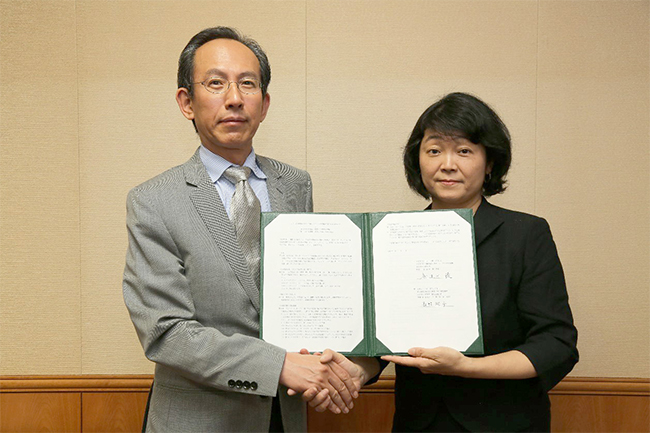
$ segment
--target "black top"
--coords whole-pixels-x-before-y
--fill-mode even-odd
[[[517,349],[528,357],[538,373],[538,377],[524,380],[503,380],[469,379],[454,376],[426,375],[414,368],[396,366],[396,410],[393,429],[397,431],[424,428],[433,420],[440,402],[444,402],[452,416],[467,429],[475,431],[509,431],[524,430],[532,426],[549,425],[550,407],[547,392],[569,373],[578,360],[577,335],[570,310],[563,271],[548,224],[544,219],[527,214],[504,209],[490,204],[484,198],[474,217],[478,275],[482,317],[485,355],[491,355]]]

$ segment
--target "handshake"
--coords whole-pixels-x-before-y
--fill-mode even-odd
[[[333,413],[348,413],[354,406],[353,399],[357,398],[360,387],[380,372],[380,364],[376,358],[366,357],[357,357],[350,359],[332,350],[328,349],[321,353],[310,354],[305,348],[298,353],[287,353],[280,377],[280,383],[288,388],[289,395],[296,395],[302,392],[302,399],[319,412],[329,409]],[[447,347],[428,348],[414,347],[408,350],[408,356],[384,355],[382,360],[409,367],[418,368],[423,374],[435,374],[488,379],[524,379],[536,376],[535,369],[524,354],[515,350],[493,356],[482,358],[470,358],[455,349]]]
[[[287,353],[280,377],[280,383],[288,388],[288,395],[302,394],[302,399],[317,411],[321,412],[328,409],[335,414],[348,413],[354,406],[353,399],[358,397],[360,388],[371,378],[379,373],[379,362],[374,358],[361,357],[349,359],[337,352],[328,349],[321,353],[310,354],[305,348],[298,353]]]

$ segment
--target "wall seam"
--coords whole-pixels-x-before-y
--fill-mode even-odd
[[[307,107],[308,103],[308,44],[308,16],[309,0],[304,0],[304,11],[305,15],[304,20],[305,26],[304,35],[305,59],[304,74],[305,78],[304,91],[305,98],[304,103],[305,121],[304,125],[305,143],[305,170],[309,171],[308,162],[309,160],[308,155],[309,151],[308,140],[308,111]]]
[[[534,147],[535,151],[534,156],[534,172],[533,176],[534,182],[533,211],[534,214],[539,214],[539,211],[537,207],[538,189],[538,163],[537,158],[539,151],[538,147],[539,145],[539,73],[540,51],[540,5],[542,0],[537,0],[536,33],[536,46],[535,79],[535,140]]]
[[[84,393],[80,391],[79,396],[79,405],[80,409],[79,426],[80,432],[83,432],[83,428],[84,424],[83,422],[84,414],[83,405]],[[75,3],[76,5],[76,0]]]
[[[78,181],[77,190],[78,200],[78,243],[79,277],[78,281],[79,293],[80,344],[80,350],[79,354],[80,358],[80,372],[82,375],[84,371],[83,358],[83,339],[84,335],[83,306],[83,295],[82,274],[83,270],[82,261],[82,221],[81,184],[82,180],[81,167],[81,161],[80,122],[80,94],[79,89],[80,85],[79,78],[79,51],[78,22],[78,12],[77,7],[79,1],[75,0],[73,7],[74,14],[75,58],[76,88],[77,122],[77,161]]]

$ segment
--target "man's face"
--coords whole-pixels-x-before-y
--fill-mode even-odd
[[[210,92],[201,84],[193,84],[193,95],[190,99],[187,89],[179,88],[176,95],[178,104],[185,117],[194,121],[202,144],[209,150],[234,163],[242,164],[251,151],[253,138],[259,125],[265,118],[270,102],[269,94],[263,97],[261,92],[250,95],[241,93],[235,83],[245,78],[261,79],[259,62],[251,50],[239,42],[229,39],[215,39],[203,45],[196,50],[194,60],[193,82],[198,83],[212,77],[218,77],[233,82],[225,93],[215,94]]]

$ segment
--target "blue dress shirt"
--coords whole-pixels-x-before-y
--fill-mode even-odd
[[[199,152],[202,161],[219,194],[228,215],[230,218],[230,203],[235,190],[235,185],[223,175],[224,171],[230,167],[236,165],[213,153],[201,145]],[[252,172],[248,180],[250,185],[260,202],[261,212],[270,212],[271,208],[266,181],[267,177],[257,164],[254,150],[251,151],[243,165],[250,168]]]

